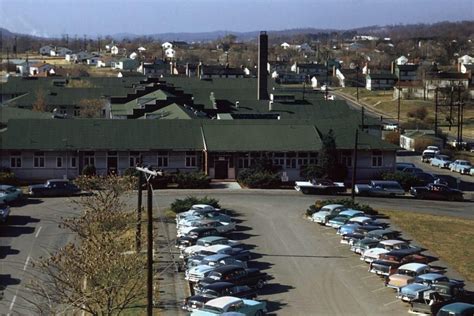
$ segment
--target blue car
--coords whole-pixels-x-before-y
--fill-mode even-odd
[[[7,185],[0,185],[0,200],[2,200],[6,203],[10,203],[19,200],[23,198],[23,195],[22,190],[13,186]]]
[[[0,200],[0,222],[6,222],[7,219],[10,213],[10,207],[4,202]]]

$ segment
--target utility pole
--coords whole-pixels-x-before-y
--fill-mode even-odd
[[[397,124],[399,128],[400,126],[400,119],[401,103],[401,95],[400,80],[398,80],[398,98],[397,115]]]
[[[362,129],[364,132],[365,126],[365,108],[366,107],[362,106],[361,111],[361,123]]]
[[[138,254],[141,250],[141,232],[142,212],[142,193],[143,177],[141,172],[139,172],[138,181],[138,198],[137,213],[136,234],[136,251]]]
[[[435,134],[436,138],[438,135],[438,87],[436,87],[435,90],[435,120],[434,124]]]
[[[352,180],[351,197],[352,201],[355,201],[355,186],[356,178],[357,162],[358,142],[358,135],[359,129],[356,129],[355,134],[355,138],[354,149],[353,153],[354,159],[352,174]]]
[[[146,175],[147,187],[147,253],[147,316],[153,316],[153,210],[153,193],[152,186],[150,182],[151,178],[159,175],[161,176],[163,172],[159,172],[148,169],[149,168],[136,167],[136,170]]]
[[[360,70],[358,65],[356,68],[356,90],[357,95],[356,97],[358,102],[359,100],[359,70]]]
[[[452,123],[453,117],[452,119],[453,113],[453,98],[454,86],[451,86],[450,97],[450,107],[449,124],[449,131],[451,131]]]
[[[328,64],[329,56],[329,52],[328,50],[326,57],[326,84],[325,95],[325,99],[328,100],[328,91],[329,87],[328,78]]]

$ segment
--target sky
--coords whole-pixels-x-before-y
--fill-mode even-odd
[[[337,29],[341,30],[364,26],[421,23],[431,23],[446,21],[474,20],[474,0],[290,0],[112,0],[0,0],[0,26],[14,32],[42,36],[59,36],[63,34],[97,36],[127,33],[142,35],[173,32],[206,32],[219,30],[239,32],[266,30],[279,30],[308,27]]]

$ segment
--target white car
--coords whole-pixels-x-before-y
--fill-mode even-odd
[[[319,211],[312,214],[311,221],[324,225],[332,218],[336,216],[342,211],[346,209],[347,208],[343,206],[345,205],[335,204],[330,204],[322,207]]]
[[[375,247],[364,251],[360,259],[368,263],[370,263],[375,260],[379,259],[380,255],[388,252],[393,250],[408,249],[411,247],[407,242],[399,240],[385,240],[379,242],[379,244]]]
[[[449,165],[449,167],[450,171],[454,172],[458,172],[462,174],[469,174],[472,167],[473,167],[469,161],[465,160],[455,160],[454,162]]]
[[[198,252],[210,246],[215,245],[224,245],[233,247],[241,244],[240,241],[232,240],[227,239],[226,237],[214,236],[207,236],[209,237],[204,237],[197,240],[196,244],[192,246],[185,248],[183,252],[183,256],[186,257]]]
[[[185,236],[186,235],[192,230],[195,228],[200,227],[207,227],[214,228],[220,233],[227,233],[233,231],[236,227],[236,223],[234,222],[222,222],[210,220],[202,220],[204,221],[196,222],[195,225],[197,226],[190,226],[182,227],[178,230],[177,235],[177,237]]]

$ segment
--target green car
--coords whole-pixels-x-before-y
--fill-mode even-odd
[[[207,302],[202,309],[192,312],[190,316],[206,316],[219,315],[230,312],[236,313],[240,313],[244,315],[251,316],[260,316],[266,314],[266,303],[252,300],[244,299],[228,296],[218,297]]]
[[[22,190],[13,186],[7,185],[0,185],[0,200],[2,200],[6,203],[10,203],[19,200],[23,198],[23,195]]]
[[[456,302],[458,303],[454,303],[450,304],[444,306],[438,311],[437,316],[470,316],[474,315],[474,305],[466,303]]]

